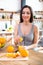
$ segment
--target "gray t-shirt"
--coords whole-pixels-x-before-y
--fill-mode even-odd
[[[32,27],[29,34],[25,35],[22,34],[21,27],[19,23],[18,28],[18,35],[22,37],[23,39],[23,41],[19,44],[26,46],[31,45],[33,43],[34,35],[33,29],[34,25],[32,23]]]

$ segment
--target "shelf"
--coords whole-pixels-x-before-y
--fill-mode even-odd
[[[13,32],[4,31],[0,31],[0,34],[12,34]]]
[[[39,29],[39,31],[43,31],[43,29]]]
[[[13,19],[0,19],[0,21],[11,21]]]
[[[0,11],[0,21],[10,20],[8,21],[12,20],[13,15],[15,14],[20,15],[20,13],[19,12],[15,12],[11,11],[13,12],[9,11]]]
[[[39,2],[43,2],[43,0],[39,0]]]
[[[43,19],[33,19],[39,21],[43,21]]]
[[[14,13],[16,12],[6,11],[0,11],[0,13]]]
[[[39,15],[43,15],[43,11],[35,11],[35,13]]]
[[[20,15],[20,12],[8,11],[0,11],[0,13],[17,13],[18,14],[19,13]]]

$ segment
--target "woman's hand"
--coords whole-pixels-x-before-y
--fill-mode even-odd
[[[19,36],[16,36],[14,39],[16,44],[22,42],[23,40],[23,38]]]
[[[19,43],[20,36],[16,36],[14,39],[14,40],[16,44]]]

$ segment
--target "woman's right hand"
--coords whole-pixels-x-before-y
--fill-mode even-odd
[[[16,36],[14,39],[14,40],[16,44],[19,43],[20,36]]]
[[[14,39],[14,40],[16,44],[23,41],[23,38],[19,36],[16,36]]]

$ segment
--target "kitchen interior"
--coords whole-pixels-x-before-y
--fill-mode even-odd
[[[33,15],[34,19],[33,23],[37,26],[39,30],[39,47],[41,45],[42,47],[43,45],[43,1],[41,0],[35,0],[37,1],[33,0],[32,1],[30,0],[31,1],[24,0],[20,1],[22,0],[17,1],[19,0],[14,1],[10,0],[12,1],[8,0],[4,0],[6,1],[1,0],[0,5],[0,36],[3,36],[7,38],[7,39],[11,37],[12,37],[12,44],[14,44],[14,38],[13,40],[14,36],[14,31],[15,25],[19,24],[20,20],[20,12],[21,8],[25,5],[28,5],[32,7],[33,11]],[[8,2],[10,2],[10,6],[9,7]],[[16,3],[17,3],[17,4],[16,5]],[[12,4],[13,4],[13,5],[12,6]],[[19,4],[19,5],[18,6],[18,4]],[[2,24],[3,24],[3,25],[2,26]],[[41,43],[42,44],[40,44],[40,43]]]
[[[0,37],[3,37],[7,39],[7,40],[11,38],[11,40],[7,43],[6,43],[5,47],[1,48],[0,49],[0,53],[3,52],[3,48],[5,51],[6,46],[11,45],[15,46],[14,45],[14,30],[16,25],[19,24],[20,20],[20,12],[21,8],[25,5],[28,5],[32,7],[33,11],[33,16],[34,20],[33,21],[34,25],[36,25],[38,27],[39,31],[39,38],[38,43],[39,41],[38,46],[42,46],[43,48],[43,0],[0,0]],[[43,65],[42,59],[43,60],[41,57],[42,57],[43,52],[42,51],[40,52],[42,53],[40,57],[40,55],[39,56],[41,59],[38,61],[37,59],[38,63],[40,60],[40,64],[39,63],[33,64],[31,64],[35,62],[33,60],[32,63],[28,64],[26,62],[26,65],[39,65]],[[4,65],[4,63],[5,63],[7,65],[8,64],[9,65],[8,61],[7,63],[4,62],[3,63],[1,62],[0,61],[0,65]],[[34,50],[37,52],[35,52],[37,56],[38,54],[41,54],[36,51],[39,49],[37,48]],[[21,64],[19,65],[25,65],[25,63]],[[34,54],[34,52],[31,52],[31,49],[30,52]],[[13,62],[10,64],[13,65]],[[37,57],[38,60],[38,56]],[[14,64],[16,65],[16,63]],[[9,4],[10,4],[10,5],[9,6]],[[36,62],[36,59],[35,60]],[[17,65],[18,65],[18,64],[17,63]]]

